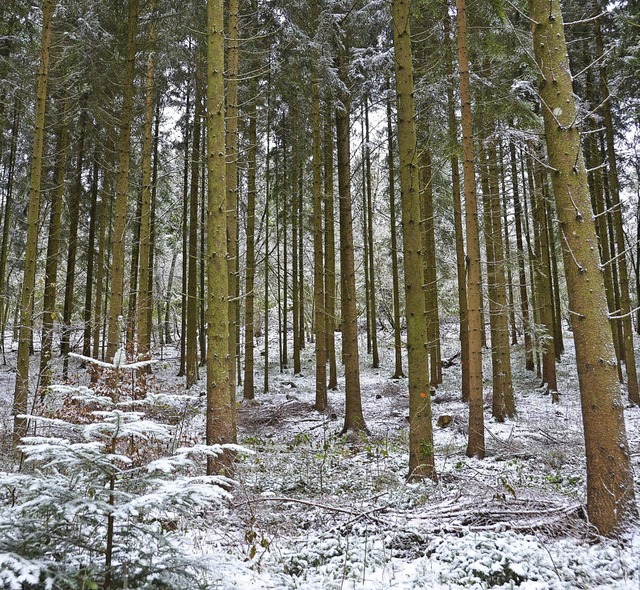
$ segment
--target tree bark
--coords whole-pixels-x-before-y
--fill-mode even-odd
[[[34,135],[30,173],[30,179],[24,275],[21,291],[20,312],[20,324],[18,340],[18,351],[13,406],[14,425],[13,438],[14,447],[20,443],[21,438],[27,434],[28,423],[26,418],[29,389],[29,346],[32,334],[33,320],[32,301],[35,283],[41,192],[42,166],[45,129],[45,118],[52,32],[52,19],[55,6],[55,0],[43,0],[42,8],[43,20],[40,48],[40,61],[36,94]]]
[[[136,37],[138,25],[138,0],[129,0],[128,8],[127,37],[123,81],[123,95],[119,126],[118,157],[116,184],[115,223],[114,221],[110,303],[109,304],[107,358],[112,359],[121,342],[120,323],[123,307],[124,268],[125,258],[125,237],[127,210],[128,184],[130,153],[131,130],[133,115],[133,101],[135,89],[135,75]]]
[[[466,0],[456,0],[458,33],[457,37],[462,121],[462,142],[467,241],[467,282],[469,353],[469,433],[466,454],[470,457],[485,458],[482,371],[482,343],[484,331],[482,320],[482,297],[480,245],[475,176],[472,111],[467,39]]]
[[[334,185],[334,150],[333,131],[330,118],[328,116],[324,128],[324,237],[325,241],[324,248],[325,261],[324,266],[325,275],[324,279],[325,289],[325,312],[326,323],[325,327],[326,337],[326,348],[329,365],[329,376],[327,388],[333,390],[337,389],[337,365],[335,341],[336,319],[336,276],[335,253]]]
[[[393,379],[399,379],[405,376],[402,367],[402,352],[401,329],[399,274],[397,235],[396,206],[395,201],[395,171],[392,114],[390,91],[386,101],[387,119],[388,164],[389,176],[390,225],[391,241],[392,281],[393,314],[394,322],[394,368]]]
[[[69,360],[72,315],[74,306],[76,263],[78,243],[78,230],[80,211],[80,203],[83,190],[82,183],[82,172],[84,160],[84,151],[87,115],[86,108],[87,94],[81,99],[81,111],[79,119],[79,128],[78,149],[74,181],[74,186],[72,187],[69,206],[69,216],[70,224],[68,242],[68,251],[66,273],[65,290],[61,344],[61,355],[63,359],[63,378],[67,381]]]
[[[233,443],[236,439],[229,374],[229,330],[227,244],[227,216],[225,168],[224,47],[224,19],[223,0],[208,0],[207,25],[207,152],[208,198],[207,224],[208,230],[207,260],[208,286],[207,379],[206,444]],[[232,458],[228,451],[221,455],[208,458],[207,473],[231,472]]]
[[[399,162],[401,190],[405,290],[405,312],[407,332],[409,406],[409,481],[426,478],[436,479],[431,414],[425,305],[423,290],[424,276],[419,185],[419,172],[415,123],[414,90],[409,5],[408,0],[392,0],[393,31],[398,129]]]
[[[450,19],[447,9],[444,19],[444,36],[447,74],[451,80],[447,87],[447,105],[449,145],[452,176],[452,193],[456,249],[458,300],[460,317],[459,328],[459,336],[461,345],[462,393],[462,401],[469,401],[469,347],[468,310],[466,276],[466,266],[464,246],[462,208],[460,187],[458,124],[455,112],[455,105],[453,89],[453,60],[451,42]]]
[[[254,373],[254,308],[255,298],[254,294],[255,272],[255,221],[256,199],[256,187],[257,135],[257,107],[256,103],[258,88],[257,82],[254,77],[250,84],[249,94],[251,102],[248,115],[248,122],[247,179],[246,241],[245,270],[245,344],[243,399],[252,400],[255,396]]]
[[[527,286],[524,245],[523,240],[522,217],[522,207],[520,196],[517,169],[515,143],[510,140],[509,145],[510,162],[512,181],[512,188],[514,212],[518,271],[518,275],[522,321],[522,326],[524,337],[525,369],[529,371],[534,371],[534,362],[530,313]]]
[[[350,143],[350,114],[351,98],[349,92],[345,90],[340,98],[342,103],[337,106],[336,114],[337,156],[339,208],[341,296],[342,351],[345,374],[345,394],[346,398],[345,417],[342,433],[352,430],[367,431],[362,409],[359,367],[359,356],[357,334],[357,321],[352,208],[351,190]],[[345,88],[349,88],[349,48],[347,42],[346,46],[338,50],[337,63],[338,74]]]
[[[612,535],[621,531],[624,522],[636,512],[630,456],[626,437],[622,402],[617,379],[616,359],[609,327],[604,285],[582,151],[560,4],[557,0],[530,0],[530,16],[533,21],[533,43],[538,68],[546,137],[561,234],[581,396],[587,467],[587,509],[590,522],[604,535]]]
[[[325,317],[325,295],[323,253],[322,168],[321,158],[322,150],[320,102],[320,93],[316,61],[319,57],[314,54],[314,65],[312,74],[311,91],[312,159],[312,176],[313,237],[314,251],[314,284],[313,288],[314,298],[315,352],[316,361],[315,382],[315,403],[314,408],[318,411],[324,411],[327,406],[326,350]],[[313,8],[317,11],[317,3],[313,2]]]
[[[60,252],[61,219],[62,215],[68,145],[68,129],[66,124],[67,108],[67,98],[64,97],[60,115],[60,126],[58,134],[54,180],[55,187],[52,193],[46,259],[41,345],[40,364],[40,380],[41,396],[45,395],[47,389],[51,383],[51,368],[50,364],[52,355],[54,324],[56,309],[57,278]]]
[[[237,182],[238,138],[238,88],[239,34],[238,22],[239,0],[228,0],[227,15],[227,85],[225,123],[226,170],[225,183],[227,220],[226,218],[227,234],[228,302],[228,348],[229,370],[229,388],[235,415],[235,397],[238,377],[236,366],[237,349],[239,345],[237,334],[236,318],[239,312],[237,283],[238,279],[237,240],[238,225],[237,218],[238,189]]]
[[[202,84],[200,78],[200,68],[196,65],[195,82],[196,87],[193,131],[192,138],[190,196],[189,205],[187,275],[187,284],[186,333],[186,385],[187,389],[193,386],[198,380],[198,338],[197,331],[198,323],[197,312],[198,302],[197,298],[198,234],[198,212],[199,182],[201,159],[200,140],[201,136],[202,100]],[[196,54],[201,50],[196,47]],[[199,61],[199,55],[195,61]]]
[[[148,355],[151,332],[151,317],[149,311],[153,309],[152,270],[151,264],[152,234],[151,216],[152,212],[152,162],[154,147],[153,127],[155,108],[157,99],[155,89],[156,45],[156,0],[152,0],[149,10],[149,15],[151,20],[148,40],[150,47],[147,63],[145,85],[144,134],[142,154],[141,208],[140,225],[138,293],[136,318],[137,322],[137,350],[139,358],[144,358]]]

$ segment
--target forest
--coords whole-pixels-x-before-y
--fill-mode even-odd
[[[0,588],[13,590],[226,589],[637,589],[640,585],[640,531],[635,485],[640,485],[640,383],[637,368],[640,301],[640,2],[591,0],[2,0],[0,12]]]

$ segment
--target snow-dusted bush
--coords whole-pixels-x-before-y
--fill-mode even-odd
[[[39,435],[24,438],[20,447],[24,459],[22,472],[0,474],[0,587],[11,589],[51,588],[86,589],[110,586],[114,588],[161,589],[197,588],[204,584],[204,568],[189,554],[182,531],[187,521],[192,521],[208,507],[220,503],[227,495],[225,488],[233,482],[225,477],[196,475],[203,468],[195,463],[196,456],[219,455],[224,447],[200,445],[178,449],[167,456],[166,451],[173,436],[172,427],[146,419],[143,410],[155,400],[114,402],[110,397],[97,395],[87,388],[76,388],[73,396],[83,423],[53,418],[29,416],[38,426]],[[52,392],[69,396],[71,388],[57,387]]]

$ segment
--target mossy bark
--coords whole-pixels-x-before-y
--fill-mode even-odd
[[[405,290],[405,310],[407,329],[409,405],[409,479],[436,478],[435,468],[430,397],[425,302],[423,291],[424,280],[417,144],[415,122],[414,90],[410,22],[409,17],[410,8],[408,0],[393,0],[392,5],[398,132],[399,159],[401,191]]]
[[[530,16],[533,21],[533,39],[535,55],[539,70],[539,84],[543,107],[546,140],[563,245],[564,261],[580,388],[587,463],[587,509],[590,521],[604,535],[613,535],[621,531],[626,520],[637,512],[628,444],[625,429],[622,399],[617,377],[617,364],[610,331],[602,269],[598,253],[597,240],[578,128],[578,116],[574,99],[560,3],[556,0],[530,0]]]
[[[227,216],[225,170],[224,39],[224,19],[223,0],[208,0],[207,23],[207,97],[206,105],[207,137],[207,239],[208,304],[207,309],[207,395],[206,438],[207,444],[232,443],[236,438],[230,389],[228,332],[229,328],[227,245]],[[215,458],[208,458],[207,473],[231,472],[232,458],[228,452]]]

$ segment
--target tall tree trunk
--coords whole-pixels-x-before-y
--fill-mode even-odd
[[[41,395],[44,396],[51,382],[51,368],[50,364],[52,356],[54,325],[56,313],[56,299],[58,267],[60,255],[60,238],[67,155],[68,149],[68,130],[66,122],[68,98],[64,97],[60,115],[60,126],[58,134],[54,180],[55,187],[52,192],[46,260],[41,344],[40,365],[40,381]]]
[[[362,410],[359,367],[359,353],[358,349],[354,251],[351,190],[350,143],[350,113],[351,99],[349,91],[345,91],[340,98],[342,103],[338,105],[336,112],[337,157],[339,208],[341,297],[342,353],[345,371],[345,394],[346,398],[345,417],[342,433],[352,430],[367,430]],[[349,88],[349,53],[348,42],[338,51],[337,66],[339,77],[345,88]]]
[[[533,21],[533,44],[539,71],[539,80],[550,165],[554,170],[552,178],[563,243],[564,263],[572,322],[581,395],[587,466],[587,509],[590,521],[604,535],[612,535],[620,530],[624,522],[636,512],[630,456],[626,437],[622,402],[617,377],[615,354],[609,328],[605,292],[588,189],[587,176],[582,154],[560,3],[556,0],[530,0],[530,16]]]
[[[297,201],[298,229],[298,269],[299,277],[298,281],[299,297],[299,337],[298,341],[301,350],[306,347],[305,331],[306,325],[305,307],[304,286],[304,252],[303,248],[304,236],[304,223],[303,212],[304,208],[303,201],[304,194],[303,187],[303,175],[302,158],[298,158],[297,162],[298,166],[297,176],[298,186],[297,193],[298,197]]]
[[[336,276],[335,253],[334,185],[334,151],[333,130],[330,117],[327,117],[324,127],[323,139],[324,145],[324,250],[325,259],[324,264],[325,275],[324,279],[325,291],[326,344],[326,348],[329,365],[329,376],[327,388],[333,390],[337,389],[337,365],[335,339],[336,321]]]
[[[548,254],[548,243],[544,210],[542,170],[539,164],[532,165],[531,158],[528,158],[528,177],[534,180],[533,188],[530,192],[532,207],[532,217],[534,234],[535,254],[534,266],[536,281],[536,299],[539,310],[539,323],[546,329],[546,334],[541,337],[542,359],[542,381],[547,385],[547,389],[552,395],[552,401],[557,401],[557,392],[556,363],[554,331],[550,269]]]
[[[442,368],[440,352],[440,340],[436,259],[435,222],[434,218],[432,162],[430,148],[426,145],[421,154],[421,165],[422,181],[420,187],[421,222],[423,246],[424,284],[427,348],[429,355],[430,379],[430,386],[436,388],[442,381]]]
[[[365,115],[365,158],[366,180],[366,192],[367,208],[368,230],[366,237],[368,244],[369,289],[368,293],[369,299],[372,351],[372,368],[378,368],[380,363],[379,357],[377,327],[377,311],[375,285],[375,273],[373,239],[373,209],[372,186],[371,159],[368,98],[369,97],[365,97],[364,113]]]
[[[554,349],[557,363],[561,361],[561,356],[564,351],[564,343],[562,333],[562,315],[560,296],[560,291],[555,233],[553,226],[553,220],[557,217],[551,206],[550,197],[545,198],[545,214],[549,248],[548,252],[550,268],[550,276],[552,280],[552,302],[554,325]]]
[[[496,195],[491,194],[495,189],[494,185],[490,187],[487,154],[486,137],[481,137],[479,143],[479,150],[481,185],[482,203],[483,207],[484,235],[486,262],[487,289],[489,306],[489,315],[491,344],[492,376],[492,416],[498,422],[503,422],[506,415],[504,387],[501,368],[501,350],[504,334],[500,331],[499,322],[499,317],[504,311],[498,304],[495,254],[496,246],[493,233],[494,223],[493,217],[492,202]]]
[[[521,165],[523,217],[524,223],[524,235],[526,240],[528,256],[528,263],[529,281],[531,285],[531,304],[533,325],[537,325],[541,323],[539,310],[540,308],[537,293],[537,281],[535,269],[535,263],[537,259],[535,253],[535,244],[532,246],[532,236],[533,232],[531,229],[528,201],[532,200],[532,196],[534,192],[534,180],[528,156],[525,156],[523,148],[521,146],[519,152],[519,157]],[[534,336],[536,344],[534,353],[536,376],[542,379],[542,374],[540,358],[540,350],[537,344],[538,334]],[[528,173],[525,172],[525,168],[529,168]]]
[[[200,265],[199,286],[199,328],[200,366],[206,367],[206,334],[207,330],[206,321],[206,248],[206,200],[207,196],[206,189],[206,166],[201,165],[200,218],[200,242],[199,261]],[[202,137],[201,146],[206,146],[206,125],[204,125],[202,131]]]
[[[263,385],[263,393],[267,393],[269,389],[269,341],[270,319],[269,290],[270,250],[270,216],[271,184],[270,153],[271,149],[270,140],[271,118],[270,92],[267,97],[266,114],[266,143],[265,166],[265,205],[264,209],[265,229],[264,247],[265,251],[264,256],[264,290],[263,294],[264,320],[264,362]],[[269,72],[267,80],[267,84],[271,85],[271,77],[270,73],[271,63],[271,56],[269,53]]]
[[[146,341],[143,345],[147,351],[151,350],[152,337],[153,331],[153,302],[156,301],[156,305],[158,322],[158,343],[162,346],[164,345],[163,338],[160,289],[157,288],[159,284],[155,278],[157,275],[155,269],[155,261],[157,226],[156,220],[157,216],[157,199],[159,156],[159,134],[161,114],[160,101],[156,101],[155,124],[153,142],[153,161],[150,209],[149,258],[148,290],[149,296],[149,303],[147,306],[147,318]],[[156,296],[154,298],[154,285],[156,285]]]
[[[607,225],[606,209],[602,178],[602,171],[598,164],[598,149],[595,131],[598,124],[593,118],[590,123],[592,133],[587,136],[584,146],[586,165],[591,171],[588,175],[588,181],[592,198],[593,209],[596,215],[596,230],[598,238],[601,261],[612,261],[611,247]],[[613,283],[612,264],[603,264],[603,274],[608,309],[611,316],[618,313],[615,303],[615,291]],[[618,376],[621,383],[623,382],[622,366],[620,359],[619,320],[610,320],[613,343],[618,361]],[[587,87],[591,86],[587,81]]]
[[[458,33],[457,39],[460,80],[460,89],[462,120],[462,142],[467,243],[467,278],[469,361],[469,433],[466,453],[470,457],[485,458],[482,371],[482,342],[484,331],[482,320],[482,302],[481,263],[475,173],[473,137],[473,127],[467,37],[466,0],[456,0]]]
[[[138,288],[140,241],[142,198],[139,191],[136,196],[136,207],[131,229],[131,254],[129,270],[129,294],[127,307],[126,330],[126,350],[128,355],[133,358],[135,347],[137,298]]]
[[[6,293],[5,279],[10,236],[9,235],[11,220],[11,211],[13,204],[13,190],[14,184],[20,114],[17,98],[14,103],[12,122],[9,161],[8,165],[4,209],[2,237],[2,241],[0,247],[0,343],[2,348],[3,358],[3,364],[6,364],[5,351],[5,333],[9,303]]]
[[[152,270],[151,264],[152,236],[151,218],[152,210],[152,161],[154,148],[153,125],[156,102],[155,79],[156,56],[155,49],[157,15],[156,10],[156,0],[152,0],[149,10],[149,15],[151,20],[148,38],[150,49],[147,62],[145,88],[144,129],[144,136],[142,152],[141,208],[140,225],[139,256],[139,275],[137,305],[137,350],[140,358],[144,358],[148,355],[151,332],[151,317],[149,312],[153,309]]]
[[[507,302],[509,317],[509,322],[511,329],[511,345],[518,345],[518,337],[515,313],[515,303],[513,285],[511,250],[509,224],[508,218],[509,202],[506,186],[505,155],[501,140],[499,144],[498,160],[499,164],[496,162],[500,179],[500,189],[501,197],[500,201],[504,244],[504,256],[506,271]]]
[[[206,444],[234,443],[236,439],[229,371],[229,330],[227,244],[227,214],[225,172],[225,153],[224,62],[224,19],[223,0],[208,0],[207,53],[207,155],[208,189],[207,231],[208,239],[207,251],[208,297],[207,317],[208,321],[207,344],[207,393]],[[231,472],[231,458],[229,451],[221,455],[208,458],[207,473]]]
[[[93,358],[98,359],[100,355],[100,329],[103,322],[103,298],[105,290],[104,283],[107,252],[107,241],[110,225],[109,204],[111,200],[111,192],[113,185],[113,149],[114,145],[112,134],[109,134],[105,151],[105,159],[99,209],[98,251],[96,265],[96,286],[93,333]]]
[[[182,241],[181,286],[181,321],[179,367],[178,376],[186,376],[186,325],[188,260],[188,215],[189,193],[189,159],[190,104],[191,92],[190,84],[188,82],[185,91],[186,96],[185,113],[185,123],[183,135],[184,149],[184,158],[182,192],[181,240]]]
[[[130,152],[131,130],[133,115],[133,101],[135,89],[135,73],[136,39],[138,24],[138,0],[129,0],[128,8],[127,37],[123,81],[123,95],[119,126],[118,158],[116,185],[115,221],[114,223],[110,302],[109,306],[107,358],[112,359],[120,344],[120,320],[123,308],[124,268],[125,258],[125,240]]]
[[[202,116],[202,84],[200,78],[200,69],[197,65],[195,74],[196,82],[194,121],[192,139],[191,166],[190,198],[189,203],[187,284],[186,333],[186,387],[190,389],[198,380],[198,362],[197,309],[198,305],[197,296],[197,275],[198,257],[197,253],[198,229],[198,201],[199,193],[201,122]],[[199,55],[195,60],[200,60]],[[196,53],[201,49],[197,48]]]
[[[68,373],[71,331],[71,326],[74,303],[74,299],[77,250],[78,246],[78,228],[80,213],[80,203],[83,191],[82,182],[82,172],[84,160],[84,150],[87,115],[86,108],[87,94],[81,100],[81,111],[79,121],[79,128],[78,149],[74,182],[70,197],[69,212],[70,223],[68,243],[68,251],[66,273],[64,306],[63,313],[63,324],[61,342],[61,354],[63,358],[63,379],[68,379]]]
[[[597,56],[600,60],[599,69],[599,75],[602,113],[605,126],[605,133],[609,185],[612,202],[613,225],[615,234],[615,239],[619,256],[618,260],[620,299],[620,315],[622,324],[624,359],[627,376],[628,398],[633,405],[640,405],[640,391],[638,383],[633,337],[632,314],[629,293],[629,282],[626,249],[624,238],[622,212],[619,191],[619,184],[615,151],[614,130],[611,109],[611,98],[608,86],[608,79],[606,65],[601,59],[604,55],[604,46],[600,23],[600,17],[594,21],[597,52]]]
[[[312,172],[313,176],[312,185],[314,263],[314,282],[313,286],[314,302],[315,348],[316,365],[315,378],[315,403],[314,408],[318,411],[323,411],[327,408],[326,351],[325,314],[325,295],[323,253],[322,168],[321,156],[322,152],[320,101],[320,92],[318,80],[317,62],[318,56],[314,54],[313,78],[311,85],[311,115],[312,137]],[[317,3],[313,2],[313,9],[317,11]]]
[[[459,147],[458,136],[458,124],[455,112],[455,106],[453,87],[453,60],[451,42],[450,19],[447,9],[444,19],[444,36],[447,74],[451,81],[447,86],[447,107],[450,160],[452,175],[452,193],[456,247],[458,299],[460,317],[459,328],[459,336],[461,345],[462,395],[462,401],[469,401],[469,372],[470,368],[469,355],[468,310],[466,275],[466,261],[464,245],[462,210],[458,151]]]
[[[399,379],[405,376],[402,367],[402,352],[401,329],[399,275],[396,210],[395,197],[395,170],[391,97],[389,92],[386,100],[388,156],[390,216],[392,274],[392,287],[394,330],[394,368],[393,379]]]
[[[422,255],[422,241],[417,144],[415,124],[414,89],[411,38],[408,0],[392,0],[393,38],[395,53],[395,71],[398,129],[398,138],[402,212],[405,295],[405,311],[407,331],[409,406],[409,480],[436,478],[431,415],[428,357],[426,330],[425,300],[422,289],[424,284],[424,271]]]
[[[520,199],[515,146],[514,142],[510,141],[509,147],[514,213],[516,236],[516,242],[520,299],[522,322],[524,337],[525,369],[529,371],[534,371],[534,362],[531,324],[527,286],[522,224],[522,205]]]
[[[291,128],[292,140],[291,173],[290,177],[291,187],[291,227],[292,275],[292,304],[293,326],[293,350],[294,374],[299,374],[301,370],[301,363],[300,350],[301,346],[300,337],[300,297],[299,248],[298,239],[299,225],[298,204],[300,199],[298,179],[299,170],[298,161],[298,114],[297,107],[294,101],[292,108],[292,117]]]
[[[97,147],[93,157],[93,165],[91,187],[91,202],[89,214],[89,232],[87,250],[87,264],[85,288],[85,296],[83,320],[84,327],[83,336],[83,355],[89,357],[91,352],[92,317],[93,307],[92,303],[93,293],[94,274],[95,242],[96,228],[98,224],[98,207],[99,165]]]
[[[45,117],[52,31],[52,18],[55,6],[55,0],[43,0],[42,8],[43,20],[40,50],[40,61],[36,94],[34,135],[31,164],[24,275],[21,291],[19,341],[13,405],[14,426],[13,437],[14,447],[27,433],[28,423],[26,417],[29,392],[29,345],[33,327],[32,300],[35,283],[41,192],[42,167],[45,127]]]
[[[491,226],[490,239],[493,245],[492,253],[494,266],[495,296],[495,306],[497,311],[496,332],[498,339],[495,343],[497,351],[497,369],[504,400],[506,415],[511,418],[515,417],[516,410],[513,392],[509,337],[509,322],[505,270],[506,261],[504,252],[503,231],[501,220],[501,200],[499,190],[498,152],[496,144],[494,140],[488,144],[488,169],[490,185],[490,222]]]
[[[255,396],[254,373],[254,327],[254,306],[255,298],[254,294],[255,278],[255,221],[256,199],[256,187],[257,135],[257,98],[258,86],[257,81],[254,77],[250,84],[250,103],[248,116],[249,120],[248,124],[247,177],[246,242],[245,269],[245,349],[243,399],[252,400]]]
[[[174,244],[173,255],[172,255],[167,284],[165,298],[165,315],[164,320],[165,342],[170,345],[173,341],[172,329],[170,320],[172,308],[172,290],[178,251],[177,244]]]
[[[370,223],[368,214],[367,199],[366,153],[364,134],[364,112],[361,113],[361,157],[362,203],[362,220],[363,262],[362,264],[364,277],[365,311],[366,335],[367,355],[371,354],[372,350],[372,330],[370,287],[369,243],[369,231]]]
[[[238,282],[237,238],[238,228],[237,214],[238,198],[237,171],[238,147],[238,85],[239,39],[238,17],[239,11],[239,0],[228,0],[227,15],[227,84],[225,122],[226,172],[225,182],[227,219],[226,220],[227,231],[228,307],[228,342],[229,386],[234,419],[235,421],[235,399],[238,376],[236,365],[237,350],[239,343],[237,336],[239,328],[236,324],[239,311],[237,282]]]
[[[288,212],[290,204],[286,195],[288,191],[284,191],[283,199],[282,218],[282,223],[283,263],[282,298],[283,320],[282,351],[282,357],[281,359],[282,369],[288,368],[288,329],[289,325],[288,320],[288,291],[289,287],[288,264],[288,239],[287,226]],[[286,136],[283,131],[283,186],[288,187],[287,166],[287,151],[285,143]]]

